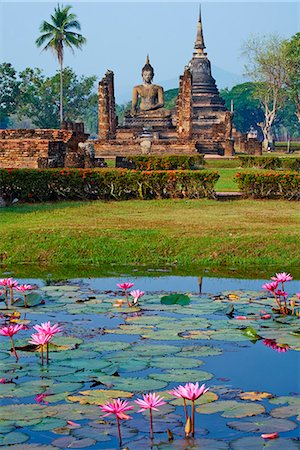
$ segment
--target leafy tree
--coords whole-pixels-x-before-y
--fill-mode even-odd
[[[0,66],[0,128],[7,128],[9,121],[9,117],[15,110],[17,104],[19,93],[19,84],[17,80],[17,74],[15,70],[11,64],[7,63],[2,63]]]
[[[291,99],[295,102],[296,106],[296,115],[300,123],[300,32],[298,32],[288,41],[284,41],[283,48],[286,65],[287,77],[286,83],[288,88],[288,92]]]
[[[259,100],[264,111],[264,120],[259,125],[262,130],[264,138],[263,143],[263,147],[266,151],[268,147],[268,142],[272,140],[271,132],[271,128],[279,109],[283,104],[285,93],[284,87],[287,79],[286,68],[283,46],[283,41],[276,35],[272,35],[268,37],[252,37],[244,44],[243,53],[248,59],[249,63],[245,65],[246,73],[253,81],[257,82],[257,88],[254,94],[255,98]]]
[[[231,106],[231,101],[233,101],[234,111],[233,122],[237,130],[243,133],[247,133],[250,129],[252,127],[259,131],[260,131],[258,124],[264,120],[264,116],[259,100],[253,97],[257,87],[256,83],[250,82],[246,82],[235,86],[230,90],[227,88],[219,92],[224,99],[226,107],[230,110]]]
[[[44,128],[59,128],[59,119],[60,77],[59,73],[52,77],[45,77],[40,69],[34,69],[26,68],[20,75],[20,102],[17,110],[18,114],[18,118],[25,117],[30,118],[37,127]],[[95,76],[87,77],[84,76],[78,77],[71,68],[66,67],[63,71],[63,89],[64,95],[63,100],[65,104],[65,117],[71,121],[81,121],[88,122],[89,131],[94,131],[96,126],[97,118],[91,118],[91,111],[97,107],[97,95],[94,89],[96,78]]]
[[[72,31],[72,29],[78,30],[82,29],[75,14],[69,12],[71,8],[71,6],[64,7],[59,5],[54,9],[54,13],[51,17],[52,24],[46,21],[43,21],[40,27],[41,36],[36,39],[36,45],[39,47],[44,46],[43,50],[47,50],[51,49],[57,57],[60,65],[60,121],[62,124],[63,118],[63,69],[64,47],[69,47],[74,53],[74,48],[81,48],[86,43],[86,39],[79,33]]]

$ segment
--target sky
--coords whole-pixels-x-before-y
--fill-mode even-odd
[[[115,1],[106,2],[82,0],[78,1],[63,1],[64,5],[71,5],[81,24],[81,32],[88,40],[82,51],[77,49],[74,55],[67,49],[65,53],[65,65],[72,67],[78,75],[96,75],[99,81],[108,69],[113,70],[115,74],[115,91],[117,103],[121,103],[130,100],[132,87],[141,82],[141,70],[148,52],[155,71],[154,83],[162,85],[166,89],[178,87],[179,77],[192,56],[197,26],[199,3],[162,1],[148,2],[137,1],[133,2]],[[207,1],[201,3],[204,38],[214,77],[219,88],[228,87],[243,81],[243,67],[246,61],[241,57],[241,47],[251,34],[267,35],[277,33],[283,38],[289,38],[300,30],[300,5],[299,1],[285,2],[276,1],[258,2],[243,2]],[[58,2],[41,1],[35,2],[21,1],[17,2],[0,0],[0,62],[10,62],[18,71],[28,67],[40,67],[46,75],[53,75],[58,68],[58,62],[50,51],[43,52],[35,46],[35,40],[39,35],[39,26],[43,20],[48,20]]]

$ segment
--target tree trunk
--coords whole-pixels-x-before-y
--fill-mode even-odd
[[[62,125],[63,119],[63,59],[61,55],[60,60],[60,125]]]

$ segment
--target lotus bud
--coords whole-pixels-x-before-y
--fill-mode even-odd
[[[186,437],[188,437],[192,430],[192,425],[190,416],[189,418],[188,416],[185,427],[185,431]]]

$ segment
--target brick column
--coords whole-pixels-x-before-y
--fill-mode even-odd
[[[180,76],[180,81],[178,97],[177,102],[177,132],[179,138],[187,139],[191,138],[192,132],[192,76],[190,70],[186,68],[183,76]]]

